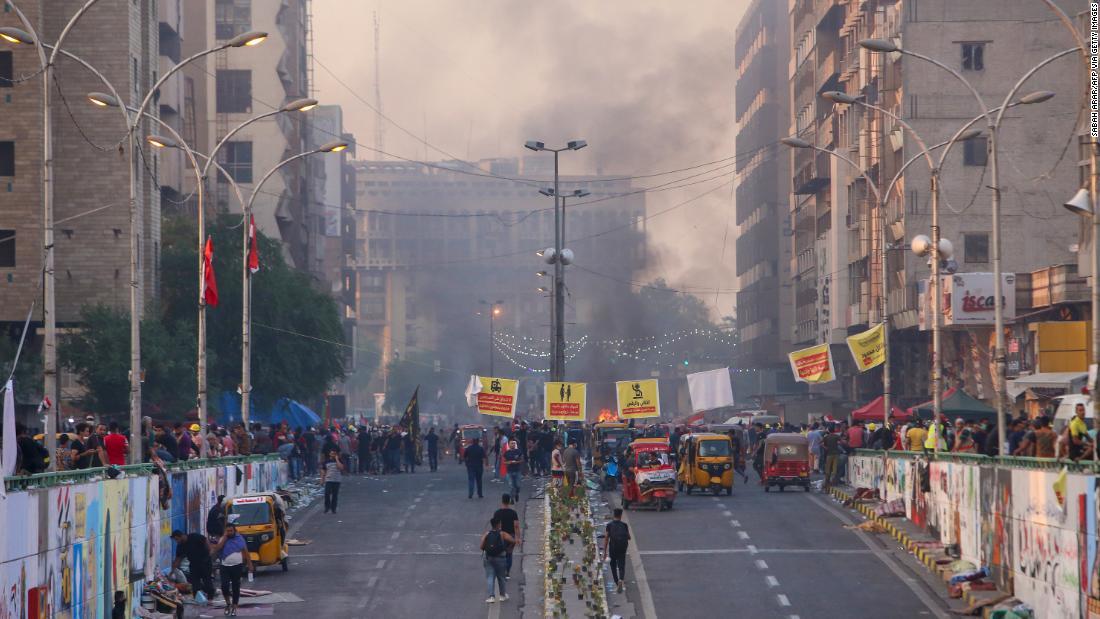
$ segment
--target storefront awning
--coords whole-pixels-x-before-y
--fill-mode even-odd
[[[1051,372],[1030,375],[1007,381],[1007,391],[1010,397],[1014,399],[1029,389],[1040,389],[1044,390],[1055,389],[1063,389],[1065,394],[1078,393],[1086,384],[1088,372]]]

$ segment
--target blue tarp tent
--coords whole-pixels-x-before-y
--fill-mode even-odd
[[[301,427],[318,426],[321,422],[320,417],[310,409],[299,402],[285,398],[280,398],[270,410],[261,410],[257,407],[255,395],[250,401],[250,422],[257,422],[274,425],[286,421],[290,428]],[[241,416],[240,396],[236,393],[225,391],[218,399],[218,408],[220,412],[218,419],[219,424],[226,425],[242,421]]]

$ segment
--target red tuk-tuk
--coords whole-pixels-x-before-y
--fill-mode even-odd
[[[484,427],[480,425],[468,424],[459,427],[460,436],[459,457],[464,457],[466,447],[472,444],[474,439],[479,440],[483,448],[488,452],[490,447],[485,444],[485,435],[486,431]]]
[[[661,438],[645,438],[635,440],[625,452],[622,491],[622,505],[625,510],[633,506],[653,506],[659,511],[671,509],[676,495],[675,483],[676,473],[670,462],[668,441]]]
[[[773,486],[778,486],[781,492],[787,485],[802,486],[807,493],[810,488],[810,477],[808,439],[802,435],[791,433],[777,433],[766,436],[764,446],[764,466],[763,483],[766,493]]]

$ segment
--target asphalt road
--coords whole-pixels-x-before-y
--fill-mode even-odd
[[[948,601],[943,598],[943,587],[930,579],[924,567],[886,538],[843,527],[859,520],[827,495],[795,489],[766,494],[750,475],[749,485],[735,485],[733,496],[679,495],[673,510],[664,512],[632,510],[626,514],[635,541],[628,561],[627,596],[640,617],[691,617],[816,618],[947,617]]]
[[[494,510],[498,508],[504,484],[490,482],[491,473],[486,474],[484,499],[467,499],[465,467],[442,457],[439,472],[429,473],[426,466],[414,473],[378,477],[346,476],[342,485],[338,514],[323,514],[319,503],[290,523],[298,528],[293,537],[311,542],[306,546],[292,547],[289,573],[263,573],[254,586],[292,592],[303,598],[306,602],[275,605],[275,616],[317,619],[371,617],[518,617],[522,596],[517,594],[523,582],[522,555],[516,554],[509,587],[510,601],[490,605],[485,603],[486,587],[478,543]],[[523,518],[524,500],[517,509]]]

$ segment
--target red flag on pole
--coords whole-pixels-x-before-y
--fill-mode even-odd
[[[207,306],[216,307],[218,303],[218,295],[214,269],[212,263],[214,252],[212,237],[208,236],[204,249],[202,265],[203,271],[202,275],[203,285],[202,298]]]
[[[260,270],[259,262],[257,237],[254,220],[254,216],[250,215],[249,224],[249,239],[248,266],[250,273],[254,274]]]

